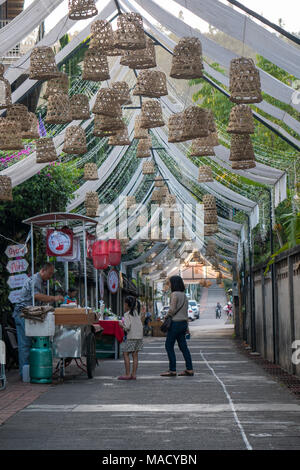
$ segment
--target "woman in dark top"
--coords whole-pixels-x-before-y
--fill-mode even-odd
[[[172,276],[168,281],[168,285],[171,290],[170,307],[167,316],[171,316],[172,322],[167,334],[165,346],[169,360],[169,371],[161,374],[161,376],[169,377],[173,377],[177,375],[176,370],[176,357],[174,349],[175,342],[177,341],[179,347],[184,357],[186,364],[186,370],[178,375],[181,376],[194,376],[191,356],[186,340],[186,334],[188,330],[188,300],[185,294],[185,287],[182,278],[179,276]]]

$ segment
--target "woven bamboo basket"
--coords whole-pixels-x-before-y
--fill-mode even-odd
[[[101,50],[96,49],[88,49],[85,53],[83,67],[82,79],[96,82],[108,80],[110,77],[108,61],[107,56],[103,54]]]
[[[30,60],[30,65],[29,78],[35,80],[47,80],[61,76],[55,61],[55,56],[53,50],[49,47],[45,46],[41,46],[33,49],[31,53]]]
[[[204,224],[216,224],[218,223],[218,219],[217,212],[216,210],[205,210],[204,213]]]
[[[95,5],[95,0],[68,0],[69,16],[70,19],[75,20],[84,20],[92,17],[97,15],[98,11]]]
[[[230,156],[229,160],[231,161],[233,169],[248,169],[256,167],[254,152],[250,136],[248,135],[243,135],[233,134],[231,140]]]
[[[47,163],[56,161],[58,159],[54,143],[52,138],[48,138],[44,137],[45,138],[41,138],[36,141],[36,163]]]
[[[21,127],[20,123],[14,121],[10,121],[4,118],[0,118],[0,150],[20,150],[24,148],[21,137]]]
[[[46,118],[45,121],[49,124],[64,124],[72,121],[71,111],[70,106],[70,101],[68,95],[59,94],[49,96],[49,98]]]
[[[73,120],[86,120],[90,118],[89,100],[87,95],[82,94],[76,94],[71,97],[70,98],[70,108],[71,116]]]
[[[155,166],[153,161],[146,161],[148,162],[144,162],[142,170],[142,172],[144,175],[149,174],[154,174],[155,172]]]
[[[149,135],[148,138],[139,140],[137,148],[137,151],[136,156],[139,158],[147,158],[151,156],[152,139]]]
[[[99,179],[98,174],[98,169],[96,163],[86,163],[84,166],[84,180],[88,180],[92,181],[97,180]]]
[[[134,130],[134,139],[144,139],[148,138],[149,134],[148,133],[148,129],[145,129],[140,127],[141,120],[141,116],[140,114],[136,117],[135,121]]]
[[[191,147],[190,156],[214,156],[215,154],[214,148],[211,144],[211,140],[210,135],[208,137],[198,138],[193,140],[192,143]]]
[[[13,200],[12,187],[12,182],[10,177],[2,175],[0,175],[0,200],[3,201],[11,201]]]
[[[242,105],[237,105],[232,108],[230,115],[229,122],[227,130],[228,133],[241,134],[253,134],[255,130],[254,127],[254,122],[251,108],[245,104],[240,104]]]
[[[0,63],[0,109],[4,109],[10,106],[11,106],[12,102],[11,97],[11,87],[10,82],[6,79],[4,77],[4,65]]]
[[[55,78],[53,78],[47,81],[47,86],[46,91],[44,95],[44,99],[48,99],[50,95],[58,94],[60,93],[64,94],[68,94],[69,86],[69,79],[67,74],[62,72],[59,72],[59,76]]]
[[[94,130],[93,134],[96,136],[100,137],[111,136],[116,134],[116,132],[123,130],[126,126],[121,117],[110,117],[102,115],[97,115],[97,113],[94,117]]]
[[[71,126],[66,129],[64,142],[63,151],[68,154],[76,154],[80,155],[87,152],[86,137],[85,131],[82,127],[78,126]]]
[[[179,112],[181,113],[177,113],[170,116],[168,122],[168,142],[174,143],[178,142],[177,143],[185,141],[185,138],[183,138],[184,120],[184,112]]]
[[[164,202],[164,206],[165,205],[169,207],[176,205],[177,199],[176,201],[176,196],[172,194],[166,194]]]
[[[161,105],[158,101],[150,100],[146,100],[142,105],[142,111],[140,117],[140,127],[146,129],[164,126],[164,122],[163,118]]]
[[[215,210],[216,212],[216,200],[214,196],[209,194],[205,194],[203,197],[202,201],[205,210]]]
[[[216,255],[216,246],[214,241],[210,240],[208,240],[206,248],[206,256],[211,257],[215,257]]]
[[[156,178],[155,176],[155,181],[154,185],[155,187],[159,187],[159,188],[164,186],[165,182],[164,184],[164,179],[159,176],[157,176]]]
[[[183,132],[182,137],[186,140],[191,140],[196,138],[205,137],[209,136],[209,129],[208,127],[209,123],[207,110],[204,109],[198,106],[188,106],[183,113],[184,118],[183,119]]]
[[[127,146],[131,144],[131,142],[128,135],[128,130],[126,126],[123,130],[117,131],[118,132],[114,135],[110,137],[109,136],[108,144],[114,146]]]
[[[29,128],[29,129],[25,131],[22,131],[22,139],[38,139],[39,137],[39,128],[38,119],[34,113],[30,112],[28,112]]]
[[[118,100],[118,94],[115,90],[108,88],[101,88],[98,92],[93,110],[92,110],[94,114],[99,114],[110,117],[119,117],[122,115],[122,111],[121,106]]]
[[[20,124],[21,130],[21,131],[25,131],[29,130],[30,126],[29,114],[28,110],[26,106],[21,104],[14,104],[8,108],[7,111],[7,120],[16,122]]]
[[[153,190],[151,197],[151,201],[155,202],[160,203],[162,199],[162,196],[160,190]]]
[[[129,66],[130,68],[139,70],[152,68],[156,67],[156,62],[155,47],[153,41],[147,37],[146,40],[146,48],[137,50],[129,51],[125,51],[120,61],[120,65]]]
[[[209,182],[213,182],[213,176],[211,167],[207,165],[203,165],[199,167],[198,174],[198,182],[201,183]]]
[[[96,217],[97,213],[97,210],[99,206],[99,200],[98,193],[94,191],[90,191],[86,193],[85,198],[85,203],[86,215],[90,217]]]
[[[160,187],[159,191],[160,191],[162,197],[164,198],[169,195],[169,191],[168,187],[164,185],[165,186]]]
[[[210,236],[216,233],[218,233],[219,229],[217,224],[211,224],[207,225],[204,225],[204,236]]]
[[[154,70],[142,70],[139,74],[137,78],[137,82],[133,94],[135,96],[141,96],[153,98],[158,98],[164,96],[168,94],[167,87],[166,77],[165,73],[160,71]]]
[[[142,269],[142,275],[146,275],[150,274],[150,268],[146,267],[145,267],[143,268]]]
[[[103,52],[108,50],[114,47],[113,32],[111,23],[106,20],[97,20],[91,23],[91,33],[90,48],[95,48]]]
[[[156,266],[156,270],[158,271],[162,271],[164,267],[162,263],[158,263]]]
[[[130,95],[129,85],[124,81],[120,81],[112,83],[112,90],[114,90],[118,95],[118,100],[119,104],[130,104],[132,103]]]
[[[253,59],[249,58],[241,57],[240,58],[232,59],[230,66],[230,100],[236,103],[258,103],[262,101],[260,76],[258,70],[255,66]]]
[[[114,33],[114,47],[123,50],[131,50],[144,49],[146,46],[146,40],[143,25],[143,20],[141,15],[137,13],[128,13],[120,14],[117,19],[117,29]]]
[[[170,75],[172,78],[183,79],[188,79],[201,78],[203,75],[202,52],[202,48],[201,43],[198,38],[194,37],[185,37],[180,39],[180,40],[174,49],[174,54],[172,60],[172,65]]]
[[[125,201],[125,206],[127,209],[136,205],[137,204],[136,201],[136,197],[134,196],[126,196]]]
[[[115,46],[115,38],[116,36],[115,31],[113,31],[112,36],[113,46],[112,46],[105,51],[105,54],[109,57],[114,57],[121,56],[124,54],[124,50],[120,49],[116,47]]]

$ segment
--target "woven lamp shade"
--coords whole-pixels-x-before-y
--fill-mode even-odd
[[[84,166],[84,180],[88,180],[92,181],[97,180],[99,179],[98,174],[98,169],[96,163],[86,163]]]
[[[125,199],[125,207],[128,208],[129,208],[136,205],[136,197],[134,196],[127,196]]]
[[[114,82],[111,87],[118,95],[118,100],[119,104],[130,104],[132,103],[130,95],[129,85],[124,81],[117,81],[119,82]]]
[[[150,268],[146,267],[145,267],[143,268],[142,269],[142,275],[146,275],[150,274],[151,270],[150,272]]]
[[[134,130],[134,138],[137,139],[144,139],[148,138],[149,134],[148,133],[148,129],[145,129],[140,127],[141,121],[141,116],[140,114],[136,117],[135,121]]]
[[[46,91],[44,95],[44,99],[48,99],[50,95],[58,94],[60,93],[64,94],[68,94],[69,86],[69,79],[67,74],[62,72],[59,72],[59,76],[55,78],[53,78],[47,81],[47,86]]]
[[[254,122],[251,108],[247,104],[235,105],[231,110],[227,132],[237,134],[253,134],[255,130],[254,127]]]
[[[90,217],[96,217],[99,204],[99,200],[98,193],[94,191],[89,191],[91,192],[87,192],[85,196],[85,203],[86,215]]]
[[[91,33],[90,48],[95,48],[102,51],[106,51],[114,47],[113,32],[111,23],[106,20],[97,20],[91,23]]]
[[[3,77],[4,73],[4,65],[0,63],[0,109],[4,109],[10,106],[11,106],[12,102],[11,97],[11,86],[9,81]]]
[[[209,135],[209,122],[207,110],[203,109],[198,106],[189,106],[183,113],[184,118],[183,121],[183,132],[182,137],[186,140],[190,140],[195,138],[206,137]]]
[[[129,239],[127,238],[125,238],[120,240],[121,246],[121,253],[122,255],[127,254],[129,242]]]
[[[207,165],[203,165],[199,167],[198,174],[198,182],[201,183],[209,182],[213,182],[213,176],[211,167]]]
[[[230,156],[229,160],[231,161],[232,167],[234,169],[247,169],[254,168],[256,165],[255,161],[255,157],[252,144],[251,139],[249,135],[243,135],[233,134],[231,140]]]
[[[164,126],[164,122],[163,118],[161,105],[158,101],[150,100],[146,100],[142,105],[142,111],[140,117],[140,127],[146,129]]]
[[[211,240],[208,240],[206,250],[206,256],[211,257],[215,257],[216,255],[216,247],[215,243]]]
[[[61,76],[57,66],[55,60],[55,56],[53,51],[50,47],[44,46],[33,48],[30,57],[30,67],[29,78],[35,80],[47,80]]]
[[[121,106],[118,100],[118,94],[115,90],[108,88],[102,88],[98,91],[95,104],[92,110],[94,114],[100,114],[105,116],[114,117],[119,117],[122,115],[122,111]]]
[[[143,20],[141,14],[131,12],[129,13],[120,14],[117,19],[117,29],[114,33],[114,46],[119,49],[124,50],[131,50],[144,49],[146,46],[146,40],[144,31],[143,26]]]
[[[72,120],[85,120],[90,118],[90,116],[89,101],[87,96],[83,94],[76,94],[71,97],[70,98],[70,109]]]
[[[209,194],[205,194],[203,197],[202,201],[205,210],[215,210],[216,212],[216,201],[214,196]]]
[[[7,176],[4,176],[0,175],[0,200],[3,201],[13,201],[12,186],[11,178]]]
[[[28,110],[26,106],[21,104],[14,104],[8,108],[7,111],[7,120],[19,123],[21,128],[21,131],[25,131],[29,130],[30,127],[29,114]]]
[[[48,138],[44,137],[46,138],[41,138],[36,141],[36,163],[47,163],[56,161],[58,159],[54,143],[52,138]]]
[[[213,209],[205,209],[204,214],[204,224],[218,224],[218,220],[217,211]]]
[[[161,177],[157,176],[156,178],[155,176],[155,181],[154,186],[157,187],[164,187],[164,181]]]
[[[85,53],[84,57],[82,79],[85,80],[94,81],[96,82],[108,80],[110,78],[108,61],[107,56],[103,54],[101,50],[96,49],[92,48],[93,49],[88,49]]]
[[[83,154],[87,152],[86,137],[85,131],[82,127],[78,126],[71,126],[66,129],[64,142],[63,151],[68,154],[79,154],[77,155]]]
[[[120,49],[116,47],[115,46],[115,39],[116,35],[114,30],[112,36],[113,45],[110,48],[105,51],[105,54],[110,57],[114,57],[121,56],[124,54],[124,50]]]
[[[147,37],[146,40],[146,48],[132,51],[125,51],[120,61],[120,65],[128,66],[133,69],[141,70],[142,69],[147,69],[156,67],[156,62],[155,47],[153,41]]]
[[[232,59],[230,66],[230,84],[229,88],[230,92],[230,100],[236,103],[258,103],[262,101],[260,76],[258,70],[255,66],[253,59],[242,57],[240,58]]]
[[[219,229],[217,224],[211,224],[207,225],[204,225],[204,236],[210,236],[216,233],[218,233]]]
[[[153,190],[151,197],[151,201],[155,202],[160,203],[162,199],[162,196],[160,190]]]
[[[4,118],[0,118],[0,150],[20,150],[25,148],[22,143],[21,134],[21,127],[20,123],[13,121],[8,120]]]
[[[142,70],[139,74],[137,78],[137,82],[133,94],[135,96],[141,96],[153,98],[158,98],[164,96],[168,94],[167,87],[166,77],[165,73],[160,71],[154,70]]]
[[[148,162],[144,162],[142,170],[142,172],[144,175],[149,174],[154,174],[155,172],[155,166],[153,161],[146,161]]]
[[[131,144],[131,142],[128,135],[128,130],[126,126],[123,130],[117,131],[118,132],[114,135],[110,137],[109,136],[108,144],[114,146],[127,146]]]
[[[177,142],[182,142],[186,140],[183,138],[184,118],[184,114],[185,113],[182,112],[171,115],[169,118],[168,125],[168,142],[176,143]]]
[[[210,135],[208,137],[198,138],[193,140],[192,142],[190,156],[214,156],[215,154],[214,148],[211,144],[211,140]]]
[[[163,198],[165,198],[168,194],[169,196],[169,191],[167,186],[163,185],[165,186],[162,186],[159,190]]]
[[[170,75],[172,78],[183,79],[188,79],[201,78],[203,75],[202,52],[202,48],[201,43],[198,38],[194,37],[185,37],[181,38],[177,45],[175,46],[172,61],[172,65]]]
[[[59,94],[49,96],[48,104],[47,113],[45,121],[49,124],[64,124],[72,121],[71,111],[70,106],[70,101],[68,95]]]
[[[38,139],[39,137],[39,126],[38,119],[34,113],[28,111],[29,128],[28,130],[22,131],[22,139]]]
[[[148,138],[139,140],[139,143],[138,143],[136,156],[139,158],[147,158],[151,156],[152,139],[149,135]]]
[[[164,205],[168,206],[169,207],[170,207],[176,204],[177,200],[176,201],[176,196],[171,194],[166,194],[164,202]]]
[[[115,135],[117,131],[123,130],[126,126],[121,117],[110,117],[102,115],[98,115],[96,114],[94,118],[94,130],[93,134],[98,137],[102,137]]]
[[[70,19],[75,20],[84,20],[92,17],[97,15],[98,11],[95,5],[95,0],[68,0],[69,16]]]
[[[163,264],[162,263],[158,263],[156,266],[156,270],[158,271],[162,271],[163,269]]]

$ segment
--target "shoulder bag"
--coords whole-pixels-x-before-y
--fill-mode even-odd
[[[172,318],[171,316],[167,316],[167,317],[164,321],[160,328],[160,329],[163,333],[167,333],[170,327],[172,322]],[[186,301],[186,296],[183,303],[177,310],[174,314],[173,316],[175,316],[183,307]]]

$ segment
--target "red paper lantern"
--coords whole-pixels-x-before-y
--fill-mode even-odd
[[[112,239],[108,241],[109,265],[114,266],[118,266],[121,262],[121,244],[120,240],[116,239]]]
[[[101,240],[96,240],[93,245],[92,252],[93,264],[96,269],[105,269],[107,268],[109,264],[108,245],[107,241]]]

